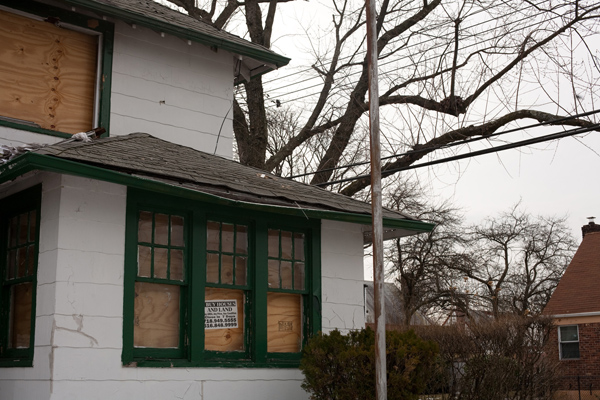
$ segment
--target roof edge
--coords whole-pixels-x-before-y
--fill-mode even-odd
[[[582,312],[578,313],[561,314],[547,315],[552,318],[570,318],[581,317],[596,316],[600,316],[600,312]]]
[[[273,52],[266,51],[262,51],[237,43],[223,39],[219,39],[207,34],[196,32],[148,17],[100,3],[90,0],[64,0],[68,3],[113,16],[126,21],[131,21],[152,29],[157,29],[163,32],[211,46],[215,46],[243,56],[250,57],[262,62],[273,64],[278,68],[287,65],[291,59]]]
[[[320,210],[269,205],[233,200],[210,194],[161,182],[143,178],[75,161],[63,159],[57,157],[30,152],[19,156],[5,164],[0,166],[0,184],[13,180],[31,171],[37,170],[60,173],[100,180],[149,191],[217,204],[241,207],[254,210],[310,218],[331,220],[361,224],[371,224],[371,215],[351,213],[339,211]],[[402,219],[384,218],[383,225],[388,228],[396,228],[408,230],[415,233],[430,232],[435,225],[426,222]]]

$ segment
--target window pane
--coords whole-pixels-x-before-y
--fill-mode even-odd
[[[176,285],[156,284],[152,283],[136,282],[135,287],[134,316],[134,347],[140,347],[163,348],[175,348],[179,347],[180,291],[180,287]]]
[[[244,257],[236,257],[235,266],[235,284],[238,285],[246,285],[247,281],[247,259]]]
[[[269,257],[278,258],[279,256],[279,230],[268,230],[268,255]]]
[[[292,263],[288,261],[281,261],[280,265],[281,287],[283,289],[292,289]]]
[[[578,330],[577,326],[563,326],[565,327],[560,327],[560,331],[561,335],[560,336],[561,342],[570,341],[578,341]]]
[[[17,244],[18,226],[18,216],[16,216],[10,219],[9,228],[9,246],[14,248]]]
[[[163,248],[154,248],[154,278],[160,278],[165,279],[167,278],[168,256],[168,250]]]
[[[175,246],[184,247],[184,218],[176,216],[171,216],[171,246]]]
[[[561,343],[561,355],[562,359],[576,359],[580,358],[579,347],[579,343],[577,342],[573,342],[575,343]]]
[[[268,263],[268,284],[269,288],[280,288],[279,262],[278,260],[269,260]]]
[[[219,283],[219,255],[217,254],[207,253],[207,272],[206,281],[209,283]]]
[[[18,240],[18,244],[25,244],[27,241],[28,234],[29,230],[28,223],[28,213],[24,213],[26,214],[21,214],[19,217],[19,227]]]
[[[32,301],[32,282],[22,283],[11,287],[9,326],[9,335],[8,346],[15,349],[22,348],[30,348],[31,321]]]
[[[28,259],[27,276],[29,276],[33,275],[35,265],[34,260],[35,262],[35,245],[32,245],[28,246]]]
[[[17,263],[18,265],[17,278],[25,277],[26,275],[27,261],[27,247],[20,247],[17,251]]]
[[[305,264],[303,263],[295,263],[294,266],[294,289],[299,290],[304,290],[305,288]]]
[[[14,279],[16,276],[16,267],[17,263],[16,262],[17,252],[16,250],[12,250],[8,252],[7,261],[7,279]]]
[[[34,242],[36,239],[37,216],[37,215],[35,210],[34,210],[29,213],[30,218],[29,227],[29,242]]]
[[[138,276],[143,277],[151,277],[151,248],[146,246],[138,246]]]
[[[267,352],[299,352],[301,348],[302,336],[302,296],[297,294],[277,293],[271,292],[267,294]]]
[[[233,253],[234,245],[234,225],[228,224],[222,224],[221,241],[221,251],[231,253]]]
[[[152,241],[152,213],[148,212],[140,212],[138,223],[138,242],[142,242],[151,243]]]
[[[247,227],[238,225],[236,227],[236,253],[241,254],[247,254],[248,242]]]
[[[244,351],[244,304],[245,298],[243,290],[237,290],[214,288],[207,288],[205,294],[205,349],[213,351]]]
[[[162,214],[155,214],[155,233],[154,242],[155,244],[166,245],[168,244],[169,220],[168,215]]]
[[[291,259],[292,257],[292,232],[285,231],[281,231],[281,258],[286,259]]]
[[[219,251],[219,240],[220,224],[217,222],[213,222],[209,221],[207,224],[207,249],[214,251]]]
[[[296,233],[294,235],[294,259],[296,260],[303,261],[304,259],[304,234]]]
[[[233,284],[233,256],[227,255],[221,255],[221,284]]]
[[[175,280],[183,281],[184,277],[183,270],[184,272],[183,254],[183,250],[170,250],[170,279]]]

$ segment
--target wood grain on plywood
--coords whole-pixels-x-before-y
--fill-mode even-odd
[[[299,352],[301,348],[302,332],[302,296],[298,294],[268,292],[267,297],[267,352]]]

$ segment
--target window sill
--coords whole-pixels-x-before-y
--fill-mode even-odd
[[[0,368],[21,367],[33,367],[33,363],[31,359],[5,358],[0,358]]]
[[[300,367],[300,360],[267,360],[264,362],[259,363],[248,360],[213,360],[194,362],[186,360],[137,360],[130,363],[124,363],[123,367],[137,367],[144,368],[148,367],[161,368],[270,368],[268,369],[276,368],[280,369],[285,368],[291,368],[296,369]]]

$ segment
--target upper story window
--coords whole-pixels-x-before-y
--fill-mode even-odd
[[[0,125],[63,136],[89,130],[101,126],[108,130],[109,84],[106,80],[110,75],[112,40],[112,25],[100,20],[45,6],[26,1],[18,3],[19,10],[0,6],[0,104]]]
[[[40,187],[38,186],[5,199],[0,200],[0,365],[15,366],[31,366],[33,358],[35,315],[35,298],[36,286],[39,232],[39,221]]]
[[[560,359],[564,360],[567,359],[580,359],[579,344],[579,340],[578,325],[571,325],[569,326],[559,326],[559,337],[560,355]]]
[[[129,190],[128,195],[124,315],[123,362],[147,366],[298,366],[302,348],[308,337],[320,330],[320,268],[318,250],[319,222],[288,218],[283,222],[258,213],[247,214],[231,209],[205,205]]]

